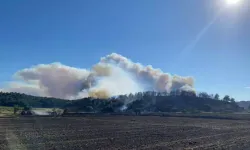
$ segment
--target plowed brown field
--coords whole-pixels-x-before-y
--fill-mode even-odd
[[[105,149],[109,150],[118,149],[145,149],[149,150],[154,149],[233,149],[250,149],[250,121],[238,120],[201,119],[197,118],[181,118],[167,117],[145,116],[107,116],[105,117],[63,117],[59,118],[41,117],[6,118],[0,118],[0,148],[5,150],[9,149],[14,150],[20,149],[37,150],[59,150],[82,149]]]

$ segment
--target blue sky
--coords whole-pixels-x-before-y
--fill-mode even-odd
[[[2,0],[0,3],[0,48],[1,52],[0,57],[0,83],[12,80],[12,75],[18,70],[29,67],[36,64],[58,62],[74,67],[89,68],[94,64],[98,62],[100,58],[113,52],[118,53],[129,58],[135,62],[139,62],[145,65],[151,65],[156,68],[161,68],[163,71],[184,76],[193,76],[195,79],[195,86],[198,91],[205,91],[209,93],[219,93],[222,95],[228,94],[234,97],[238,100],[250,100],[250,88],[245,88],[250,86],[250,58],[250,11],[249,2],[245,1],[240,5],[230,7],[225,9],[205,32],[192,48],[187,51],[185,49],[194,41],[197,36],[213,19],[218,13],[220,8],[227,4],[221,0],[115,0],[77,0],[73,1],[59,0],[45,0],[41,1],[27,0]]]

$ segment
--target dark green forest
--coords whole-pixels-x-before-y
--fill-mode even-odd
[[[16,105],[20,106],[21,107],[29,106],[32,107],[46,108],[50,108],[59,107],[59,108],[63,107],[67,104],[68,100],[56,99],[58,98],[40,97],[34,96],[18,93],[8,93],[0,92],[0,106],[7,106],[12,107]]]
[[[54,108],[61,108],[73,112],[94,112],[98,113],[127,112],[186,112],[192,113],[205,112],[237,112],[242,110],[243,108],[239,107],[233,98],[231,98],[227,95],[222,98],[217,94],[213,95],[210,95],[204,92],[198,93],[182,91],[176,91],[169,93],[164,92],[158,93],[160,92],[147,91],[149,92],[141,92],[133,94],[123,95],[118,96],[107,99],[86,98],[75,100],[68,100],[46,97],[40,97],[17,93],[6,93],[0,92],[0,106],[13,106],[17,105],[21,107],[25,107]]]

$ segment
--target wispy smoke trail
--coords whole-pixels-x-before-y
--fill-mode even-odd
[[[46,111],[40,110],[32,110],[32,112],[36,115],[44,116],[49,115],[50,115],[50,113]]]
[[[14,76],[16,80],[11,82],[2,90],[6,92],[19,92],[33,95],[53,97],[68,99],[74,99],[86,97],[109,98],[107,97],[123,94],[133,93],[141,91],[151,90],[163,92],[165,91],[169,92],[172,90],[194,90],[194,81],[192,77],[183,77],[175,75],[173,76],[158,69],[156,69],[151,66],[144,66],[141,64],[133,62],[127,58],[115,53],[113,53],[105,57],[101,58],[100,62],[93,66],[91,70],[70,67],[60,63],[42,64],[18,71]]]

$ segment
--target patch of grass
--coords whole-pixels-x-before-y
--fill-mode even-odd
[[[15,108],[11,107],[0,106],[0,114],[1,118],[3,116],[9,116],[14,115],[14,109]]]
[[[0,117],[2,117],[15,116],[14,111],[14,107],[12,107],[0,106]],[[16,115],[18,115],[21,111],[23,108],[21,107],[19,107],[19,111],[16,112]]]
[[[14,113],[14,107],[12,107],[0,106],[0,117],[7,117],[18,116],[21,112],[23,109],[22,107],[19,107],[18,111],[17,111],[15,115]],[[62,114],[63,110],[64,109],[54,108],[32,108],[32,110],[36,110],[48,112],[56,111],[57,112],[61,112]]]

